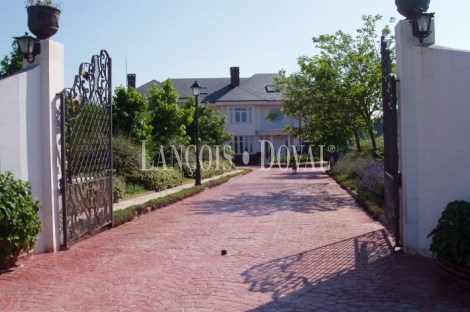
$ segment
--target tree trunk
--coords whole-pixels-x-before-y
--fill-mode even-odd
[[[361,152],[360,139],[359,135],[358,130],[353,130],[353,133],[356,146],[358,152]]]
[[[368,132],[371,139],[373,151],[374,155],[376,155],[377,148],[376,143],[375,136],[372,125],[368,124],[367,127]]]

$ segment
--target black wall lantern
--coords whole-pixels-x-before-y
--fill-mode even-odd
[[[20,50],[20,54],[29,62],[27,63],[33,63],[36,55],[40,54],[40,41],[37,39],[28,35],[28,33],[25,33],[25,35],[20,37],[13,37],[16,41]]]
[[[427,37],[432,33],[431,26],[432,22],[432,18],[433,18],[435,13],[426,13],[420,12],[414,14],[411,20],[413,33],[413,36],[418,37],[420,43],[423,43],[423,39]]]

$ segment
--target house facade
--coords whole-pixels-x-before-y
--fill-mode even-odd
[[[200,102],[215,106],[221,115],[227,115],[226,129],[234,135],[232,142],[227,142],[237,156],[247,152],[251,155],[265,151],[274,152],[274,156],[286,157],[287,148],[292,151],[293,145],[298,145],[300,140],[282,131],[287,124],[297,125],[299,122],[281,113],[282,101],[282,93],[276,92],[272,80],[278,74],[256,74],[248,78],[241,78],[239,67],[230,67],[230,78],[195,78],[171,79],[176,90],[179,94],[179,101],[183,102],[192,95],[191,85],[197,80],[201,88]],[[153,80],[135,89],[140,92],[149,95],[149,88],[155,83],[159,88],[162,83]],[[271,113],[277,113],[278,118],[268,121],[267,116]]]

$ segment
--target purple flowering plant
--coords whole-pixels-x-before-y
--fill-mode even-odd
[[[379,203],[383,202],[384,198],[384,160],[371,160],[361,169],[362,173],[359,182],[359,192],[364,194],[366,198],[373,200]]]

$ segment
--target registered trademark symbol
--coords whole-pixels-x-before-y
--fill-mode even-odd
[[[334,153],[336,151],[336,147],[334,145],[330,145],[331,146],[328,146],[327,150],[329,151],[327,152]]]

